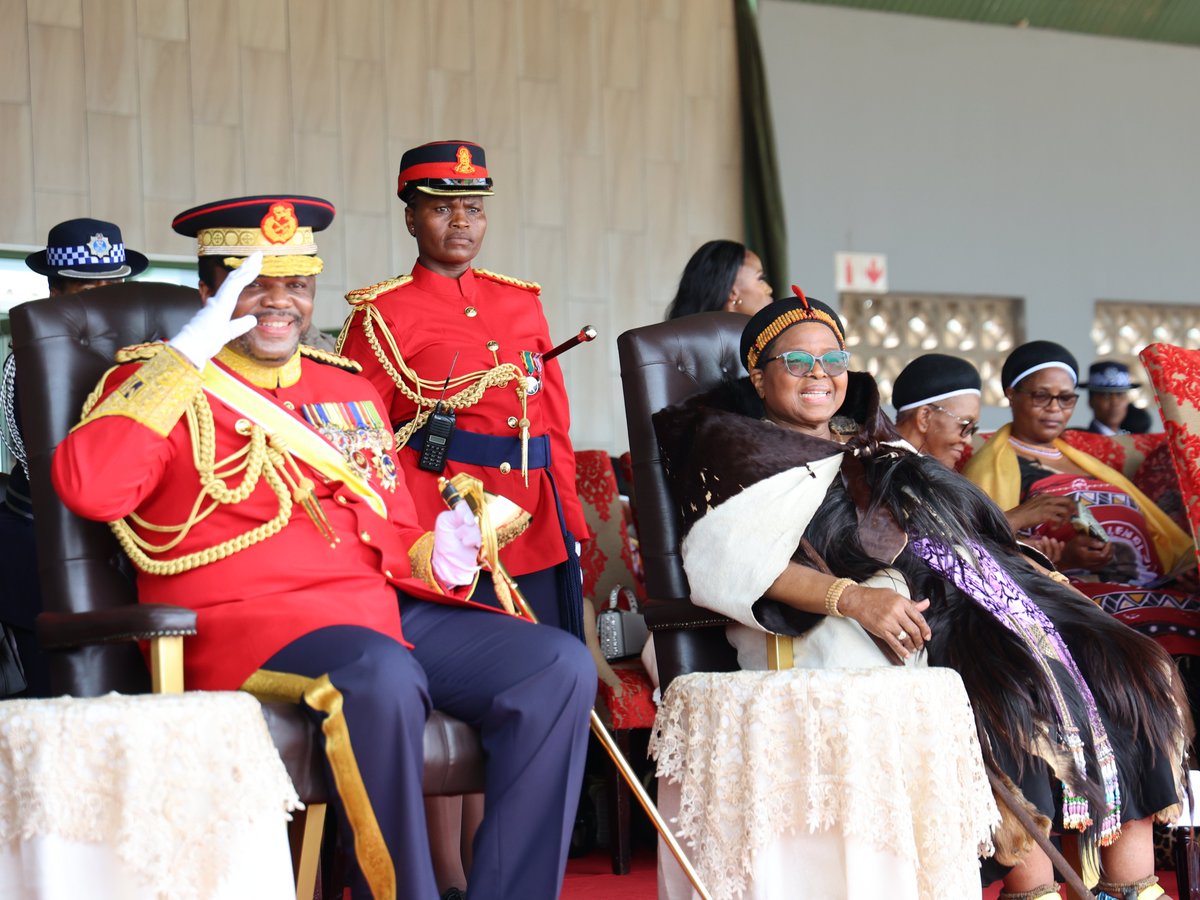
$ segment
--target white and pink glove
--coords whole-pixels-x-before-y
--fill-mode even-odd
[[[254,315],[232,318],[238,299],[243,289],[257,278],[261,270],[263,254],[256,251],[237,268],[232,270],[205,306],[198,311],[168,343],[198,369],[202,369],[228,342],[250,331],[258,323]]]
[[[467,502],[460,502],[457,506],[438,515],[435,523],[434,540],[431,563],[434,574],[442,584],[453,587],[470,584],[479,568],[478,559],[482,541],[479,526]]]

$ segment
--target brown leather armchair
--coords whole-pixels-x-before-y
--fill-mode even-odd
[[[175,333],[199,307],[199,294],[193,289],[149,282],[134,282],[22,304],[11,312],[24,438],[28,454],[44,612],[38,618],[38,638],[50,653],[53,693],[89,697],[111,692],[138,693],[151,689],[149,674],[135,642],[196,634],[195,612],[179,607],[138,603],[132,569],[106,524],[82,520],[63,507],[50,482],[50,463],[53,450],[79,418],[83,402],[122,346],[162,339]],[[426,795],[468,793],[483,790],[484,760],[477,732],[457,720],[435,711],[426,726],[424,788]],[[264,703],[263,711],[270,731],[301,799],[313,810],[329,797],[316,730],[294,705]],[[305,835],[301,814],[293,828],[293,857],[300,872],[299,843],[312,847],[312,829]],[[298,895],[311,898],[315,865],[306,860],[308,891]],[[341,889],[331,885],[332,895],[341,898]]]
[[[680,517],[669,490],[651,417],[660,410],[746,374],[739,357],[739,342],[747,317],[732,313],[716,312],[688,316],[627,331],[617,341],[632,463],[641,553],[645,572],[648,601],[645,616],[653,635],[661,688],[665,690],[672,678],[695,671],[736,671],[736,655],[723,634],[728,618],[693,605],[680,553]]]

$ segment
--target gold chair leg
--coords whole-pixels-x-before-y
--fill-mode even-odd
[[[154,638],[150,643],[150,656],[152,687],[153,693],[182,693],[184,688],[183,667],[183,636],[178,636]]]
[[[304,816],[303,831],[300,843],[299,858],[296,864],[296,900],[311,900],[314,896],[323,832],[327,809],[327,804],[308,804]]]

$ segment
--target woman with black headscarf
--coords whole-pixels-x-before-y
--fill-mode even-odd
[[[730,635],[744,665],[751,664],[747,635],[770,633],[795,636],[793,652],[802,660],[818,634],[840,618],[850,619],[879,646],[878,665],[927,650],[929,663],[958,670],[975,712],[986,765],[1014,782],[1045,825],[1077,837],[1087,871],[1100,875],[1101,897],[1143,900],[1163,896],[1153,875],[1151,821],[1178,815],[1184,741],[1191,728],[1172,661],[1157,645],[1100,612],[1077,593],[1026,563],[1000,510],[979,489],[932,459],[910,452],[880,413],[873,378],[850,371],[841,324],[832,309],[797,292],[797,300],[777,302],[750,319],[740,345],[750,381],[727,386],[660,413],[654,420],[685,531],[682,552],[694,602],[735,619]],[[1038,848],[1004,846],[997,837],[999,866],[985,866],[985,881],[1003,876],[1005,900],[1056,898],[1052,866]]]
[[[963,473],[1005,510],[1032,506],[1037,499],[1068,498],[1075,508],[1075,515],[1039,518],[1019,523],[1021,530],[1036,537],[1051,537],[1065,542],[1058,567],[1071,577],[1073,584],[1111,614],[1155,638],[1172,654],[1200,655],[1200,602],[1194,592],[1195,549],[1191,538],[1123,475],[1061,439],[1077,400],[1078,364],[1067,348],[1050,341],[1032,341],[1014,349],[1002,368],[1001,381],[1012,408],[1013,422],[999,429],[968,463]],[[1191,586],[1171,578],[1182,571],[1188,572]]]

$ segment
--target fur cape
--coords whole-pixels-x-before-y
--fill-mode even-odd
[[[1074,682],[1056,661],[1050,664],[1054,685],[1030,646],[906,547],[908,537],[938,537],[953,547],[974,540],[985,548],[1053,622],[1091,690],[1116,754],[1123,797],[1121,821],[1158,814],[1163,820],[1177,813],[1184,741],[1192,727],[1175,665],[1157,644],[1116,621],[1074,591],[1043,576],[1025,561],[1000,510],[977,487],[931,458],[906,450],[879,409],[877,389],[869,375],[852,373],[848,399],[840,412],[857,422],[858,432],[844,444],[807,436],[759,419],[763,411],[746,378],[656,414],[655,425],[673,494],[679,504],[684,534],[682,551],[694,601],[756,630],[796,636],[824,619],[761,596],[792,560],[862,582],[889,565],[903,573],[912,596],[933,601],[925,615],[934,637],[927,645],[929,662],[958,670],[971,700],[987,765],[1019,785],[1026,799],[1049,820],[1057,817],[1057,791],[1047,771],[1090,800],[1094,822],[1102,820],[1104,801],[1083,700]],[[1053,696],[1060,689],[1086,744],[1086,771],[1081,772],[1060,743]]]

